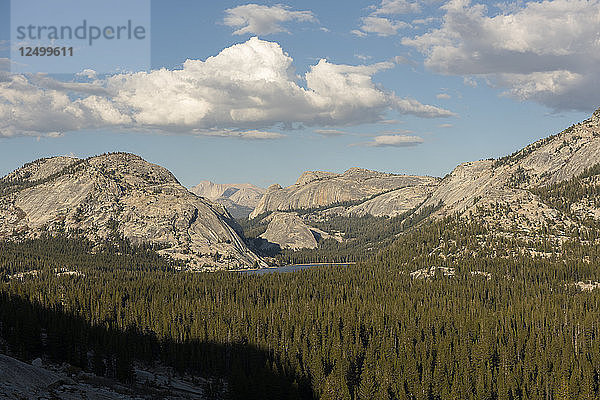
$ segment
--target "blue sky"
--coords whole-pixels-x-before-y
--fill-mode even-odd
[[[493,7],[470,1],[400,0],[331,2],[299,1],[250,3],[176,0],[151,2],[151,69],[164,71],[144,74],[103,74],[86,78],[75,74],[50,75],[44,80],[37,76],[12,74],[0,80],[0,176],[35,158],[68,154],[84,157],[110,151],[129,151],[168,168],[188,187],[205,178],[217,182],[250,182],[262,186],[293,183],[303,170],[343,171],[354,166],[389,172],[443,176],[461,162],[505,155],[583,119],[600,106],[598,61],[600,4],[596,1],[557,0],[542,2],[508,2]],[[0,60],[8,58],[11,29],[5,16],[0,22]],[[9,1],[0,0],[0,15],[9,15]],[[122,67],[115,58],[115,72]],[[88,69],[96,70],[92,58]]]

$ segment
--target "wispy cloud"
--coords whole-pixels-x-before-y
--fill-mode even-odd
[[[476,80],[470,77],[464,77],[463,79],[463,83],[466,85],[474,88],[478,86],[478,84]]]
[[[431,24],[438,21],[440,19],[438,18],[433,17],[430,17],[426,18],[421,18],[415,19],[410,23],[415,26],[421,25],[424,26],[432,25]]]
[[[414,133],[414,131],[409,129],[405,129],[399,128],[397,129],[385,130],[381,132],[382,134],[389,135],[404,134],[402,135],[410,134]]]
[[[399,56],[394,56],[391,61],[399,65],[404,64],[413,66],[413,67],[418,65],[418,63],[404,56],[397,55]]]
[[[3,72],[7,72],[10,71],[11,67],[11,63],[10,59],[6,58],[0,58],[0,72],[5,71]]]
[[[366,61],[372,58],[371,56],[360,54],[355,54],[354,57],[362,61]]]
[[[412,13],[416,13],[420,11],[422,6],[417,2],[413,2],[405,0],[382,0],[379,6],[373,6],[370,8],[374,9],[373,14],[376,15],[405,14]]]
[[[258,130],[242,131],[227,130],[223,131],[205,131],[199,130],[194,132],[195,133],[201,135],[208,136],[221,137],[238,138],[252,140],[264,140],[281,139],[287,136],[278,132],[262,131]]]
[[[376,34],[379,36],[392,36],[397,34],[399,30],[411,27],[410,23],[389,17],[394,15],[414,13],[419,12],[421,8],[418,2],[412,2],[405,0],[382,0],[380,4],[369,7],[372,11],[369,15],[361,18],[361,26],[357,29],[350,31],[357,36],[363,37],[369,34]]]
[[[358,37],[364,37],[368,36],[367,33],[364,32],[360,30],[355,29],[357,30],[352,30],[351,33]]]
[[[423,138],[418,136],[408,135],[401,135],[398,134],[394,135],[382,135],[374,137],[372,141],[352,144],[352,146],[380,147],[413,147],[418,145],[424,142]]]
[[[389,36],[396,35],[400,29],[411,27],[408,23],[401,21],[396,21],[388,18],[376,16],[368,16],[362,18],[362,24],[358,31],[351,31],[359,36],[360,36],[372,33],[382,36]]]
[[[333,137],[334,136],[340,136],[346,134],[346,132],[340,130],[332,129],[318,129],[314,131],[314,132],[320,135],[325,136]]]
[[[440,93],[436,95],[436,98],[445,100],[450,99],[451,99],[451,95],[450,95],[446,93]]]

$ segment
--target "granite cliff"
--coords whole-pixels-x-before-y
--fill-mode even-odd
[[[384,193],[404,188],[417,187],[428,187],[433,186],[438,182],[437,178],[420,176],[400,175],[379,172],[358,168],[352,168],[341,174],[318,171],[308,171],[303,173],[294,185],[284,188],[278,185],[271,185],[254,210],[250,215],[251,219],[265,213],[275,211],[288,211],[298,209],[308,209],[336,205],[336,203],[353,202],[369,199]],[[424,189],[416,189],[410,197],[420,198],[421,203],[427,196],[428,191]],[[385,210],[379,207],[378,212],[385,215]],[[390,209],[390,213],[395,213],[396,209]]]
[[[188,267],[195,270],[203,270],[250,267],[263,264],[262,260],[248,249],[236,230],[238,226],[224,207],[192,194],[165,168],[150,163],[135,155],[124,153],[113,153],[84,159],[59,157],[37,160],[18,169],[0,180],[0,239],[16,239],[39,236],[44,231],[72,233],[76,232],[95,242],[100,242],[116,235],[121,235],[134,243],[147,243],[159,246],[159,253],[185,262]]]

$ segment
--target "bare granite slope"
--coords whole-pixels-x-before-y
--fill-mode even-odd
[[[104,377],[97,376],[91,373],[80,371],[69,365],[46,364],[39,358],[29,364],[0,353],[0,400],[31,399],[50,399],[73,400],[87,399],[92,400],[131,400],[168,398],[174,400],[204,399],[205,397],[201,388],[183,377],[175,374],[168,368],[157,366],[153,368],[141,369],[135,368],[135,383],[124,384]]]
[[[354,201],[366,199],[372,196],[396,189],[413,186],[430,185],[437,183],[437,178],[427,177],[389,174],[358,168],[352,168],[341,174],[318,171],[310,171],[303,173],[295,184],[286,188],[282,188],[278,185],[271,185],[250,216],[254,218],[266,212],[279,211],[287,211],[297,209],[305,209],[326,206],[341,202]]]
[[[309,226],[305,224],[299,216],[294,213],[275,212],[268,217],[269,223],[266,231],[260,237],[271,243],[276,243],[283,249],[290,249],[295,250],[305,248],[317,248],[317,241]]]
[[[456,215],[481,218],[504,231],[530,235],[540,229],[551,227],[559,232],[564,232],[579,223],[575,220],[536,195],[536,189],[577,177],[587,169],[600,163],[600,109],[589,118],[555,135],[540,140],[509,156],[460,164],[443,179],[424,177],[395,175],[353,168],[342,174],[319,171],[307,171],[290,187],[271,185],[250,217],[255,218],[270,212],[288,212],[304,208],[300,219],[277,217],[278,223],[269,234],[269,241],[285,245],[286,235],[299,230],[300,221],[304,224],[304,231],[311,230],[310,221],[323,221],[334,215],[349,217],[368,215],[379,217],[395,217],[411,210],[413,215],[435,218]],[[584,198],[571,206],[574,215],[600,219],[600,207],[594,199]],[[600,177],[588,178],[588,185],[598,184]],[[297,241],[308,247],[313,247],[312,241]],[[290,227],[286,233],[284,221],[289,222]]]
[[[149,163],[134,154],[113,153],[82,160],[61,157],[41,160],[27,165],[3,178],[0,184],[10,188],[0,198],[0,238],[31,237],[39,235],[44,230],[56,231],[77,230],[93,241],[103,240],[116,232],[136,243],[150,243],[162,246],[161,253],[186,262],[191,269],[237,268],[249,267],[263,262],[248,249],[234,229],[235,223],[227,211],[221,206],[192,194],[165,168]]]
[[[463,163],[446,176],[421,208],[437,205],[442,205],[435,215],[439,217],[454,214],[464,215],[475,214],[484,214],[498,208],[509,211],[494,215],[498,222],[505,225],[516,222],[518,227],[527,229],[538,228],[544,224],[558,222],[559,213],[540,201],[529,189],[564,181],[579,175],[588,168],[600,163],[600,110],[597,110],[590,118],[563,131],[556,135],[540,140],[509,156],[496,160],[485,160]]]

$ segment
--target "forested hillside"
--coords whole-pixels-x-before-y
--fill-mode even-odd
[[[345,399],[598,399],[598,373],[600,369],[600,295],[595,291],[579,291],[576,281],[600,281],[598,236],[587,235],[587,244],[575,236],[563,242],[559,250],[545,239],[525,243],[489,233],[483,224],[456,219],[450,219],[417,228],[369,262],[347,267],[319,268],[296,273],[259,276],[230,273],[199,274],[175,272],[169,264],[153,255],[152,250],[125,246],[89,254],[85,242],[60,239],[0,244],[0,263],[2,270],[2,334],[11,349],[27,360],[41,352],[86,368],[128,379],[128,366],[135,359],[147,362],[162,360],[182,370],[225,377],[229,388],[222,398],[296,398]],[[435,273],[428,279],[417,279],[411,272],[432,266],[453,269],[453,276]],[[55,334],[65,339],[69,349],[56,348]],[[64,323],[65,315],[82,320],[79,324]],[[14,316],[15,302],[22,304],[18,319]],[[49,334],[45,345],[39,340],[42,330]],[[530,248],[524,254],[514,254],[514,248]],[[62,270],[77,271],[81,274],[56,274]],[[34,269],[40,272],[22,275],[14,274]],[[92,357],[81,356],[90,350]]]
[[[600,221],[599,195],[600,110],[590,119],[504,159],[464,163],[440,181],[430,195],[403,213],[386,216],[341,214],[333,211],[351,203],[328,203],[327,208],[286,209],[296,231],[320,236],[318,248],[261,254],[276,262],[358,262],[352,265],[320,267],[286,274],[245,275],[234,272],[197,273],[184,270],[185,257],[164,258],[166,242],[133,241],[109,222],[104,240],[78,236],[86,226],[75,224],[58,229],[38,228],[39,237],[20,234],[16,227],[32,220],[24,215],[45,215],[38,206],[48,199],[41,185],[70,176],[80,165],[63,159],[42,160],[18,170],[4,185],[4,198],[12,208],[4,222],[11,241],[0,241],[0,350],[30,362],[35,357],[66,363],[101,376],[132,383],[136,365],[172,366],[180,373],[204,379],[207,399],[365,399],[439,400],[600,399]],[[118,154],[98,158],[95,162],[108,161],[115,175],[114,157],[132,168],[145,194],[138,199],[154,199],[147,163],[135,156]],[[275,217],[263,214],[241,222],[246,242],[260,251]],[[216,212],[214,206],[184,191],[165,169],[152,168],[185,199]],[[173,215],[182,217],[181,232],[187,232],[200,216],[175,210]],[[233,226],[219,217],[217,222],[246,250]],[[215,263],[231,260],[218,251],[202,255]],[[311,173],[302,179],[303,184],[315,186],[322,174]],[[63,196],[62,184],[53,186],[56,199]],[[104,179],[104,164],[92,175]],[[215,242],[224,248],[233,243],[221,238]],[[200,244],[212,248],[213,235]],[[35,188],[36,201],[24,202]],[[28,203],[29,214],[20,208]]]

